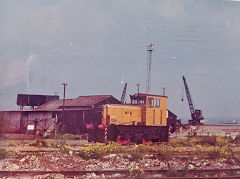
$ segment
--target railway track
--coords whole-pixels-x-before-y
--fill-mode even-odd
[[[19,176],[17,177],[26,176],[33,176],[51,174],[60,174],[65,176],[66,177],[82,176],[90,173],[94,173],[97,175],[103,175],[101,174],[108,175],[112,175],[117,173],[120,174],[125,175],[129,175],[130,169],[113,169],[115,170],[110,169],[106,169],[104,170],[89,170],[69,171],[42,171],[38,170],[30,171],[0,171],[0,177],[12,177]],[[240,176],[240,168],[236,169],[217,169],[197,170],[174,170],[175,173],[181,174],[187,176],[187,175],[196,176],[203,176],[207,174],[208,175],[212,177],[216,176],[216,178],[239,178]],[[156,168],[152,169],[149,169],[141,170],[147,175],[161,174],[164,176],[169,177],[171,171],[169,170],[154,169]],[[225,174],[224,176],[220,176],[221,174]]]
[[[200,152],[190,151],[182,152],[170,151],[168,152],[172,155],[170,156],[207,156],[210,152],[211,154],[211,151],[207,152]],[[51,153],[61,151],[57,149],[58,150],[18,150],[18,152],[25,153]],[[153,155],[157,155],[161,153],[155,152],[141,152],[141,154],[146,155],[144,154]],[[240,155],[240,152],[232,152],[232,155]],[[74,152],[80,152],[80,150],[74,150]]]

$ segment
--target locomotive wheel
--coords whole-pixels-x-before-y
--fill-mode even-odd
[[[144,138],[144,136],[142,140],[143,144],[151,144],[153,142],[147,138]]]
[[[125,145],[129,143],[130,142],[130,138],[127,136],[118,136],[118,143],[122,144],[120,145]]]

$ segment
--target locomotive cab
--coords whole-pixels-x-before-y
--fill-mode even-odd
[[[138,105],[142,107],[142,123],[147,126],[167,126],[167,97],[158,95],[145,94],[138,93],[134,95],[130,95],[132,105]]]

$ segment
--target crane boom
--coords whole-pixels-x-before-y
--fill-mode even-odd
[[[183,80],[185,88],[186,94],[186,95],[188,102],[191,114],[194,114],[195,110],[194,111],[194,106],[192,101],[190,91],[187,84],[185,77],[183,75]]]
[[[191,114],[191,116],[192,120],[189,120],[189,124],[196,125],[202,124],[201,123],[201,121],[205,119],[204,118],[202,115],[202,111],[198,109],[195,110],[194,107],[190,93],[190,91],[187,84],[185,77],[183,75],[183,80],[185,88],[186,94],[186,95],[188,102]]]
[[[124,104],[125,103],[125,99],[127,87],[127,83],[126,82],[122,93],[121,99],[121,103]]]

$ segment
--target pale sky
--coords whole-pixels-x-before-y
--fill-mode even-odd
[[[185,75],[196,108],[201,108],[206,119],[215,118],[239,118],[240,114],[239,108],[240,104],[240,63],[239,59],[240,53],[240,2],[223,0],[131,0],[48,0],[0,0],[0,102],[0,110],[9,110],[16,109],[16,97],[18,93],[43,94],[53,95],[56,91],[62,99],[63,93],[62,81],[68,83],[66,98],[74,98],[81,95],[109,94],[120,99],[125,82],[128,82],[127,98],[138,90],[136,84],[140,82],[140,92],[145,92],[147,54],[146,47],[149,43],[155,43],[156,47],[153,52],[151,78],[151,90],[153,94],[162,94],[162,87],[165,87],[168,98],[168,108],[181,118],[190,118],[190,113],[183,88],[182,75]],[[184,93],[184,102],[180,101]]]

